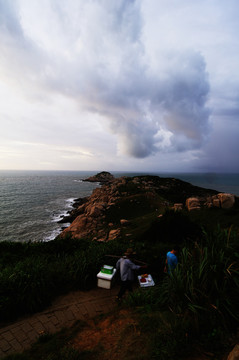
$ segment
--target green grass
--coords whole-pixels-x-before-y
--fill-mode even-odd
[[[119,224],[120,219],[126,219],[131,220],[142,217],[146,216],[151,213],[158,214],[164,210],[164,208],[162,204],[163,200],[160,196],[152,196],[152,193],[147,194],[139,194],[127,196],[127,197],[120,200],[106,212],[106,216],[107,222],[111,222]]]
[[[214,233],[210,234],[205,233],[201,241],[182,248],[179,258],[179,264],[174,272],[170,275],[165,275],[160,283],[147,291],[140,289],[132,294],[127,301],[128,305],[138,311],[141,315],[144,331],[151,329],[152,344],[155,358],[164,360],[180,358],[180,348],[184,351],[191,351],[191,347],[196,343],[201,345],[209,351],[224,351],[228,344],[226,340],[237,328],[239,323],[239,311],[238,307],[239,289],[239,246],[237,233],[229,230],[222,230],[218,228]]]
[[[213,208],[209,209],[205,208],[200,210],[201,211],[193,211],[189,213],[188,214],[188,215],[191,220],[207,230],[207,232],[212,232],[219,224],[221,228],[228,229],[233,226],[235,229],[239,230],[239,207],[237,206],[236,206],[232,209],[223,209]]]
[[[101,267],[106,261],[105,254],[122,254],[127,246],[124,242],[97,243],[90,241],[80,241],[69,238],[64,240],[66,244],[64,248],[62,239],[57,240],[47,243],[28,243],[22,244],[0,243],[0,317],[2,321],[14,320],[19,316],[41,310],[48,306],[55,297],[70,291],[78,289],[86,290],[96,286],[96,275]],[[115,265],[115,258],[107,258],[108,265]]]
[[[175,211],[171,209],[166,209],[162,217],[156,217],[151,223],[145,231],[141,233],[140,239],[145,241],[151,244],[155,244],[159,242],[164,242],[181,245],[187,239],[191,241],[202,236],[202,231],[201,226],[198,225],[197,222],[190,218],[187,211]]]

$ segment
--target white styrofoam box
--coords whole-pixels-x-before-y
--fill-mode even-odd
[[[103,273],[100,271],[97,275],[97,280],[98,278],[97,286],[102,288],[109,289],[111,288],[113,281],[114,276],[116,272],[116,270],[114,267],[113,272],[114,273],[110,274]]]

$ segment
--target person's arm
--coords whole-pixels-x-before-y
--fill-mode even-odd
[[[116,264],[116,270],[119,271],[120,267],[120,259],[119,259]]]
[[[167,263],[167,258],[166,258],[164,270],[164,273],[167,273],[167,265],[168,261]]]
[[[128,267],[132,270],[139,270],[142,266],[134,264],[130,259],[127,259],[127,263]]]

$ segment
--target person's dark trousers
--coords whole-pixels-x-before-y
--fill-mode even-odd
[[[118,294],[118,298],[120,298],[124,295],[127,290],[130,292],[134,291],[133,290],[132,285],[132,281],[128,280],[124,281],[121,281],[121,286],[120,290]]]

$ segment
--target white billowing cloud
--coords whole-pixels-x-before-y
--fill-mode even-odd
[[[141,159],[149,158],[152,165],[156,158],[162,162],[162,155],[169,158],[177,156],[181,163],[194,162],[201,150],[210,151],[206,144],[217,137],[212,135],[217,124],[217,117],[227,114],[238,116],[238,98],[234,90],[238,88],[239,77],[236,73],[236,57],[231,51],[239,44],[233,33],[239,29],[235,10],[239,8],[236,0],[229,0],[231,6],[218,5],[217,0],[196,2],[189,0],[174,1],[158,0],[93,0],[89,1],[77,0],[15,0],[0,0],[0,93],[9,97],[0,109],[0,119],[9,120],[2,133],[3,141],[21,141],[31,145],[35,141],[43,152],[58,154],[59,164],[62,159],[80,159],[88,154],[93,167],[93,158],[108,154],[122,162],[134,159],[141,168]],[[227,82],[232,68],[235,75]],[[38,161],[44,163],[43,154]],[[16,132],[11,132],[15,122]],[[108,156],[107,164],[113,164]],[[59,156],[58,147],[63,148]],[[226,96],[223,86],[227,89]]]
[[[25,59],[30,55],[32,61],[29,68],[24,67],[24,78],[28,75],[33,86],[35,80],[49,90],[59,92],[76,99],[82,107],[103,115],[110,121],[110,128],[118,137],[118,151],[138,158],[148,156],[162,149],[157,134],[163,131],[169,131],[173,134],[171,145],[176,151],[200,146],[207,128],[208,114],[205,104],[209,90],[204,61],[201,55],[191,50],[171,54],[171,58],[164,58],[168,63],[162,72],[153,73],[148,70],[141,38],[143,25],[140,10],[140,2],[124,0],[113,2],[102,1],[80,2],[70,1],[67,6],[64,0],[60,2],[52,1],[32,1],[26,7],[26,0],[21,0],[19,4],[18,23],[15,13],[10,17],[7,29],[8,35],[21,41],[26,52]],[[181,141],[177,142],[177,135],[183,138],[183,149]],[[14,31],[10,30],[13,22],[15,26]],[[39,22],[39,13],[43,19]],[[41,61],[39,65],[39,53]]]

